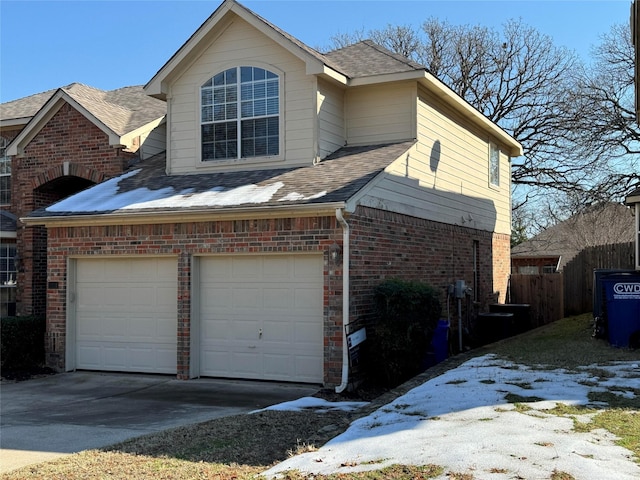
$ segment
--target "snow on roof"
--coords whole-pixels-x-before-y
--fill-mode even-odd
[[[299,204],[345,202],[366,185],[381,171],[414,145],[414,141],[370,146],[343,147],[320,162],[309,166],[262,170],[225,172],[185,175],[167,175],[164,170],[166,161],[164,153],[139,164],[136,169],[87,189],[48,207],[31,213],[27,218],[40,218],[117,213],[184,211],[191,209],[218,209],[238,207],[295,205]]]
[[[230,189],[219,186],[215,186],[205,191],[195,193],[193,188],[189,188],[178,191],[171,187],[167,187],[155,190],[144,187],[140,187],[130,191],[118,189],[120,182],[138,174],[142,170],[138,169],[124,175],[107,181],[46,208],[48,212],[80,213],[85,212],[105,212],[117,210],[160,209],[175,209],[193,207],[229,206],[245,204],[258,204],[267,202],[285,185],[281,182],[277,182],[264,186],[249,184]]]

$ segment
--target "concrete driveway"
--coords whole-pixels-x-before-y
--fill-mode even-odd
[[[208,379],[181,381],[172,376],[86,372],[71,372],[15,383],[1,383],[0,388],[0,473],[84,450],[103,447],[131,438],[175,427],[241,413],[314,394],[320,387],[311,385]]]

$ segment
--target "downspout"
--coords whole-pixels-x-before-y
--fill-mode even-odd
[[[342,383],[335,388],[336,393],[342,393],[348,385],[349,377],[349,362],[346,333],[347,327],[349,324],[349,301],[350,297],[349,290],[349,266],[350,262],[349,249],[349,236],[350,230],[349,225],[344,218],[343,213],[341,208],[336,208],[336,218],[342,227],[343,233],[343,270],[342,274],[343,278],[342,309],[343,328],[342,363]]]

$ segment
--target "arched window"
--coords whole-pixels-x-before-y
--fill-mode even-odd
[[[228,159],[258,157],[279,155],[280,144],[279,123],[279,76],[259,67],[241,66],[229,69],[214,76],[201,87],[201,131],[202,161],[211,161]]]

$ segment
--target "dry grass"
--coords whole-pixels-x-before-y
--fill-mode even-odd
[[[366,413],[329,412],[325,413],[264,411],[256,414],[228,417],[138,438],[101,451],[95,450],[83,452],[54,461],[20,469],[2,477],[7,480],[28,479],[74,480],[87,479],[145,479],[158,480],[177,479],[243,480],[259,478],[259,473],[299,451],[316,449],[344,430],[355,417]],[[591,339],[590,315],[584,315],[567,319],[478,351],[478,355],[491,351],[518,363],[570,368],[597,363],[604,364],[617,360],[640,361],[640,352],[612,348],[605,341]],[[354,474],[314,475],[315,480],[377,479],[382,478],[395,480],[428,479],[442,474],[443,469],[437,465],[415,466],[394,465],[385,469]],[[639,451],[639,440],[636,434],[638,413],[628,414],[629,405],[624,405],[613,421],[603,414],[598,416],[597,427],[610,429],[631,442],[625,446],[635,452]],[[447,472],[449,479],[469,479],[474,477],[467,473]],[[299,480],[307,477],[297,472],[289,472],[284,480]],[[564,472],[554,472],[552,479],[562,480],[574,478]],[[444,366],[455,367],[464,360],[456,357]],[[385,403],[393,398],[386,394],[383,399]],[[632,432],[623,430],[630,425]],[[522,398],[513,398],[514,403]]]

